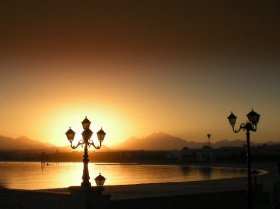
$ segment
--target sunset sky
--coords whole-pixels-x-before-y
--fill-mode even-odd
[[[207,140],[206,134],[211,133],[213,142],[224,139],[245,139],[245,133],[233,134],[226,117],[233,111],[238,116],[237,123],[246,122],[246,115],[252,108],[261,115],[258,131],[251,136],[254,142],[280,141],[280,52],[280,1],[233,1],[213,0],[209,1],[155,0],[76,1],[72,0],[52,1],[18,1],[1,2],[0,15],[0,135],[12,137],[25,136],[58,145],[68,145],[65,134],[70,125],[80,135],[82,127],[80,122],[87,116],[92,122],[92,130],[96,132],[102,127],[107,133],[105,140],[107,146],[114,145],[132,136],[141,137],[160,131],[188,140],[199,141]]]

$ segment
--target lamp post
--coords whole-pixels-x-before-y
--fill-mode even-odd
[[[91,122],[86,118],[82,121],[82,125],[84,130],[82,134],[83,139],[79,141],[77,145],[73,145],[74,135],[75,137],[75,133],[70,127],[68,131],[65,133],[70,143],[71,149],[75,149],[80,146],[84,147],[83,164],[83,173],[81,186],[84,188],[90,188],[91,186],[88,168],[88,164],[89,160],[88,155],[88,148],[92,146],[96,149],[100,149],[101,147],[106,134],[102,129],[102,128],[97,132],[98,142],[99,140],[99,145],[95,145],[92,139],[91,141],[90,139],[93,133],[90,129],[89,127]]]
[[[231,111],[231,114],[227,117],[232,127],[234,133],[238,133],[241,130],[246,130],[247,153],[247,166],[248,186],[248,209],[253,209],[252,196],[252,182],[251,163],[251,157],[250,138],[250,131],[252,131],[256,132],[257,130],[257,125],[259,121],[260,117],[261,116],[252,109],[252,111],[247,114],[247,117],[249,121],[244,123],[241,123],[239,129],[237,130],[235,130],[234,125],[235,127],[237,117]]]
[[[211,138],[211,134],[209,134],[211,133],[207,134],[208,139],[208,143],[209,149],[211,147],[210,138]]]

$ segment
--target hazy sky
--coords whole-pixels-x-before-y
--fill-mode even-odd
[[[65,133],[70,125],[77,133],[81,132],[81,122],[86,115],[92,122],[92,129],[96,132],[102,126],[107,133],[106,142],[108,146],[115,144],[132,136],[141,137],[157,131],[162,131],[188,140],[207,141],[206,133],[212,133],[212,140],[245,138],[245,133],[233,134],[226,118],[232,110],[238,116],[238,124],[246,120],[246,115],[252,108],[261,115],[258,132],[252,135],[252,141],[280,140],[278,117],[280,119],[280,23],[280,1],[233,1],[213,0],[205,1],[169,0],[77,1],[17,1],[1,2],[0,16],[0,135],[18,137],[22,135],[59,145],[67,144]]]

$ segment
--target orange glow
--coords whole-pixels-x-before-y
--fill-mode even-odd
[[[46,128],[41,130],[42,134],[46,138],[51,139],[50,143],[54,144],[58,146],[64,146],[69,145],[65,133],[70,126],[76,133],[74,143],[77,143],[78,140],[82,138],[81,134],[83,130],[81,122],[86,116],[91,122],[90,128],[93,132],[92,140],[96,141],[97,137],[96,133],[102,128],[106,132],[106,136],[103,144],[109,146],[113,145],[120,142],[120,140],[125,139],[129,136],[129,126],[123,118],[116,113],[107,111],[100,109],[96,110],[89,107],[77,107],[75,108],[71,107],[59,109],[51,115],[46,116],[47,118],[44,127]]]
[[[104,141],[105,145],[111,146],[132,137],[144,137],[159,131],[191,141],[201,142],[207,140],[206,133],[212,133],[211,141],[241,139],[245,138],[244,133],[234,134],[226,118],[232,110],[238,116],[237,124],[245,122],[247,113],[253,108],[261,115],[258,131],[252,137],[254,142],[279,141],[279,108],[280,104],[279,93],[280,86],[279,35],[279,22],[278,1],[266,1],[252,4],[237,0],[232,4],[208,1],[201,3],[194,1],[159,1],[151,5],[148,1],[89,1],[80,5],[71,1],[63,1],[57,5],[56,1],[41,1],[28,5],[23,1],[1,1],[2,28],[0,42],[0,135],[15,138],[25,135],[30,138],[59,146],[69,145],[65,133],[71,125],[79,140],[82,129],[81,121],[87,116],[92,122],[92,131],[96,132],[102,127],[107,134]],[[237,15],[234,8],[242,8]]]

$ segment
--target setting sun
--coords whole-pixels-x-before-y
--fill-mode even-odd
[[[64,146],[69,145],[65,133],[70,126],[76,133],[74,143],[76,143],[82,138],[81,134],[83,130],[81,122],[86,116],[91,122],[90,129],[93,131],[92,140],[96,141],[97,137],[96,132],[102,128],[106,132],[106,136],[104,141],[104,145],[111,146],[118,143],[122,140],[126,139],[131,133],[129,133],[129,127],[122,117],[115,113],[102,111],[98,110],[93,110],[89,107],[77,108],[68,107],[70,108],[64,108],[53,114],[55,115],[48,115],[47,121],[45,126],[43,126],[47,128],[41,130],[41,134],[46,136],[43,138],[49,138],[51,143],[58,146]],[[123,128],[126,127],[127,129]]]

